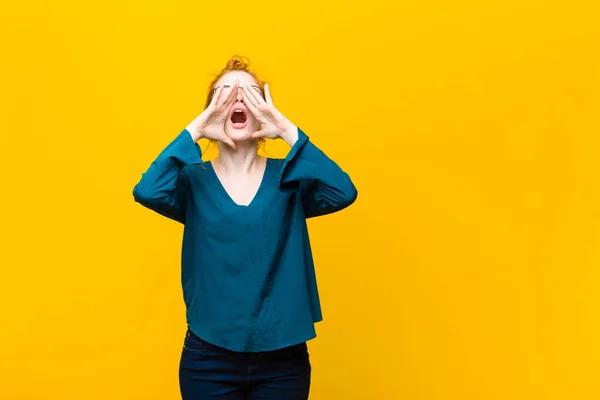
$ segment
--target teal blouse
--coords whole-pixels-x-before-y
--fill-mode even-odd
[[[201,149],[193,140],[185,128],[158,156],[141,176],[133,191],[135,201],[157,213],[184,224],[181,259],[181,278],[188,327],[195,334],[209,343],[234,351],[243,352],[269,351],[300,343],[316,337],[314,323],[323,320],[306,219],[339,211],[351,205],[357,199],[357,191],[348,174],[313,144],[302,130],[298,130],[299,138],[284,159],[268,158],[265,172],[258,191],[249,205],[238,205],[228,195],[214,171],[210,161],[203,161]]]

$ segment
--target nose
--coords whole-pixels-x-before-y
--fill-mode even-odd
[[[242,89],[238,87],[237,94],[236,102],[240,102],[243,103],[242,93]]]

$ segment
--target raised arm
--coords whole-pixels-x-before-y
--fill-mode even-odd
[[[215,93],[209,106],[199,115],[162,151],[154,162],[149,167],[133,190],[134,200],[144,206],[179,222],[184,223],[189,187],[189,183],[182,169],[187,165],[201,162],[202,154],[197,142],[202,138],[221,141],[235,149],[235,143],[224,133],[224,122],[228,115],[229,110],[236,98],[238,82],[236,82],[232,90],[226,93],[221,88]]]
[[[298,128],[287,133],[281,137],[292,146],[290,151],[284,161],[279,175],[278,184],[282,187],[288,186],[299,187],[306,218],[324,215],[339,211],[353,204],[357,198],[358,192],[349,175],[310,141],[308,136]]]
[[[357,190],[350,178],[342,169],[311,142],[306,134],[292,123],[278,110],[274,107],[270,93],[269,85],[265,84],[265,98],[245,87],[242,89],[244,102],[261,124],[261,129],[253,134],[254,138],[264,137],[273,139],[282,138],[292,147],[283,163],[277,184],[281,187],[289,186],[300,189],[305,215],[308,218],[333,213],[351,205],[357,199]]]
[[[200,162],[202,156],[201,151],[188,130],[184,129],[157,157],[143,174],[140,180],[135,186],[133,192],[134,200],[144,206],[160,214],[184,224],[189,183],[187,179],[182,173],[183,168],[187,165]]]

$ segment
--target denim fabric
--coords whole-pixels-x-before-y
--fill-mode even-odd
[[[179,377],[182,400],[308,400],[311,376],[311,366],[306,342],[276,350],[261,352],[236,352],[213,345],[203,340],[188,329],[184,340],[179,369]]]

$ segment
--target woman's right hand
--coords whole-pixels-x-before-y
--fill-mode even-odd
[[[237,97],[239,82],[237,79],[233,86],[224,91],[225,86],[221,85],[213,96],[210,105],[186,127],[195,142],[202,138],[220,141],[229,145],[232,149],[236,149],[236,144],[226,135],[224,129],[226,120],[229,116],[230,110]]]

